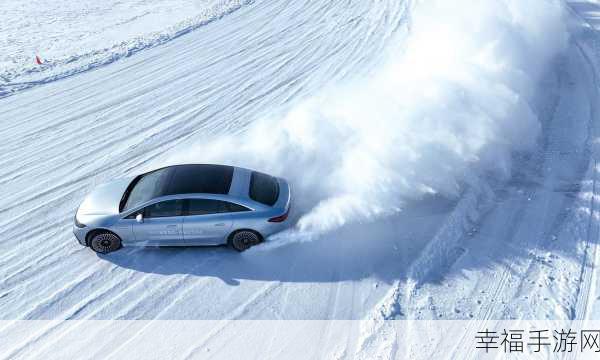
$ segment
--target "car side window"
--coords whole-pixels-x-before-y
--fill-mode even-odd
[[[224,201],[208,199],[188,199],[188,215],[204,215],[222,213],[245,211],[251,210],[241,205],[231,203]]]
[[[150,205],[144,208],[144,218],[172,217],[175,216],[181,216],[183,212],[183,206],[184,200],[178,199],[176,200],[169,200],[160,202]]]
[[[227,212],[236,212],[251,211],[250,209],[244,206],[238,204],[227,202],[225,202],[228,210]]]

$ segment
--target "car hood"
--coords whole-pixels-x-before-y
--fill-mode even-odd
[[[87,216],[113,215],[119,213],[119,205],[123,195],[128,186],[134,177],[129,177],[120,179],[101,185],[96,188],[89,194],[85,198],[78,209],[77,216]]]

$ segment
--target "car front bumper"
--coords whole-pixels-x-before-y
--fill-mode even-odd
[[[73,233],[76,238],[81,245],[86,246],[86,237],[88,229],[84,227],[85,228],[80,228],[75,225],[73,225]]]

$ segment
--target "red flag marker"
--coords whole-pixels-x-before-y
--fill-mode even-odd
[[[35,59],[37,64],[40,65],[42,65],[42,61],[38,55],[36,55],[36,59]]]

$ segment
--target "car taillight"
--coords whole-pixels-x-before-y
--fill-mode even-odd
[[[287,219],[289,211],[289,208],[287,212],[279,216],[268,219],[268,222],[277,222],[277,223],[285,221]]]

